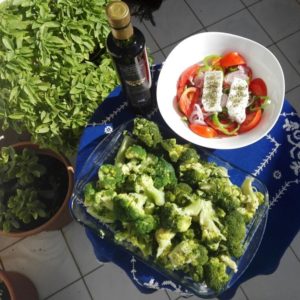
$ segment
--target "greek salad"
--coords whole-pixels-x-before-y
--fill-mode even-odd
[[[181,75],[178,81],[176,98],[178,107],[187,122],[190,129],[198,135],[209,138],[215,137],[234,136],[249,131],[258,125],[261,120],[264,109],[269,103],[271,99],[268,97],[267,87],[263,79],[259,78],[253,78],[251,67],[248,66],[244,57],[239,52],[229,52],[222,56],[216,55],[212,55],[205,57],[202,61],[187,68]]]

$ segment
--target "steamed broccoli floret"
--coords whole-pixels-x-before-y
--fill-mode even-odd
[[[224,254],[223,254],[219,256],[220,260],[225,263],[225,265],[235,272],[236,273],[238,269],[236,262],[231,259],[228,255]]]
[[[193,190],[189,185],[185,183],[180,182],[170,190],[166,191],[166,201],[170,202],[174,202],[176,204],[180,206],[184,206],[190,203],[191,201],[191,195],[193,191]]]
[[[137,236],[133,230],[127,228],[125,231],[120,231],[116,233],[114,237],[117,243],[124,244],[122,245],[126,244],[128,249],[129,248],[133,250],[133,251],[136,249],[140,250],[143,256],[146,257],[151,256],[152,254],[153,239],[151,235],[149,235]]]
[[[184,213],[184,211],[179,207],[176,204],[168,202],[162,208],[161,206],[160,215],[161,223],[164,228],[167,228],[175,232],[183,232],[187,230],[190,226],[192,221],[192,217]]]
[[[143,195],[135,193],[122,193],[120,194],[119,194],[114,197],[113,206],[117,219],[127,222],[128,221],[134,221],[138,219],[141,219],[144,215],[144,205],[148,198]]]
[[[212,250],[217,250],[219,246],[220,241],[222,240],[226,240],[226,238],[222,233],[219,227],[222,227],[222,224],[220,222],[212,205],[212,202],[203,200],[199,200],[201,201],[201,206],[199,216],[199,221],[202,233],[202,241],[205,242],[208,247]]]
[[[134,145],[129,146],[125,152],[125,156],[127,160],[135,159],[141,161],[145,159],[146,159],[147,153],[145,149],[139,145],[134,144]]]
[[[202,183],[199,184],[199,188],[206,193],[212,202],[217,206],[221,208],[226,212],[229,212],[236,209],[236,208],[240,207],[242,199],[245,198],[238,186],[232,184],[229,178],[224,177],[222,178],[211,178]]]
[[[246,222],[249,222],[254,217],[255,213],[259,206],[260,205],[264,202],[264,197],[262,193],[255,191],[252,185],[252,183],[254,179],[251,177],[247,177],[244,181],[241,187],[242,194],[246,196],[244,197],[240,208],[238,208],[239,212],[244,216]]]
[[[159,158],[155,168],[154,181],[154,186],[159,189],[165,187],[176,186],[177,182],[177,179],[174,168],[171,164],[164,159],[163,158]]]
[[[135,118],[134,121],[134,125],[132,133],[136,137],[142,142],[146,145],[151,148],[155,148],[162,140],[162,137],[159,129],[156,123],[153,122],[143,118]]]
[[[218,292],[222,291],[222,290],[225,286],[229,280],[230,278],[227,272],[227,265],[221,260],[217,257],[213,257],[209,259],[208,263],[204,265],[204,271],[205,281],[209,288],[210,288]]]
[[[224,231],[223,231],[226,237],[227,237],[226,244],[229,254],[237,258],[238,258],[243,254],[244,250],[243,243],[242,243],[245,237],[246,233],[246,225],[244,219],[244,217],[237,211],[235,211],[225,216],[224,221]]]
[[[115,220],[115,215],[113,209],[113,200],[117,193],[112,190],[101,190],[97,192],[95,190],[91,184],[87,184],[84,193],[84,203],[87,208],[87,212],[99,220],[105,223],[113,223]]]
[[[161,145],[164,150],[168,152],[169,157],[172,162],[177,162],[184,152],[187,150],[188,146],[189,145],[185,145],[177,144],[177,142],[175,138],[169,138],[171,139],[166,139],[161,141]]]
[[[179,175],[182,181],[192,185],[196,185],[200,182],[208,178],[210,174],[208,170],[199,162],[195,162],[197,163],[185,163],[180,165],[179,168]]]
[[[164,252],[169,250],[171,248],[172,244],[171,242],[175,235],[175,233],[168,229],[160,228],[155,233],[155,238],[157,242],[158,246],[156,254],[156,258],[160,257]]]
[[[175,246],[168,255],[168,257],[172,266],[173,266],[174,270],[182,269],[187,265],[197,266],[201,266],[205,264],[207,262],[208,258],[207,249],[196,241],[197,240],[184,240]]]
[[[137,180],[135,184],[135,189],[137,193],[143,192],[144,194],[158,206],[162,206],[165,202],[164,193],[162,190],[157,189],[154,185],[153,179],[150,176],[146,175],[141,175]]]
[[[102,189],[112,189],[114,190],[121,185],[124,181],[124,176],[121,168],[119,165],[103,164],[99,169],[98,173],[99,183],[99,187]]]
[[[200,157],[197,151],[193,148],[187,148],[182,154],[180,157],[178,162],[181,164],[186,163],[194,163],[199,162],[200,158]]]
[[[120,164],[124,163],[125,157],[125,152],[129,146],[134,144],[136,141],[126,132],[124,133],[124,137],[123,139],[120,147],[115,158],[115,164]]]

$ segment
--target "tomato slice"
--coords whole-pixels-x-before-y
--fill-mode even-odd
[[[200,94],[200,90],[198,88],[194,87],[190,87],[185,89],[180,98],[178,104],[181,111],[185,116],[189,117],[191,114],[193,110],[194,106],[196,102],[199,98]]]
[[[259,96],[267,96],[267,87],[263,79],[260,78],[256,78],[252,80],[249,85],[249,89],[254,95]]]
[[[194,64],[185,70],[181,75],[178,82],[177,87],[177,100],[178,102],[180,98],[184,90],[184,89],[188,82],[190,77],[194,77],[200,67],[198,64]]]
[[[242,65],[246,64],[246,62],[244,58],[237,52],[229,52],[222,57],[220,61],[220,65],[224,68],[228,68],[229,67],[238,65]]]
[[[240,125],[239,133],[247,132],[248,131],[252,129],[257,126],[257,125],[260,121],[262,116],[262,110],[260,109],[257,110],[250,113],[247,113],[245,121]]]
[[[195,133],[203,137],[210,138],[217,137],[218,135],[217,131],[211,127],[209,126],[198,124],[192,123],[194,124],[189,124],[189,128]]]

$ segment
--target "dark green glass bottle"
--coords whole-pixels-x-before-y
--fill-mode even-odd
[[[143,33],[139,30],[132,26],[129,9],[126,3],[121,1],[114,1],[109,4],[106,10],[109,23],[111,27],[111,31],[106,40],[106,45],[108,52],[112,58],[122,86],[123,91],[132,109],[139,114],[147,114],[153,109],[152,90],[152,83],[150,69],[145,44],[145,39]]]

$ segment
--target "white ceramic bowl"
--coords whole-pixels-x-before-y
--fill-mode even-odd
[[[192,143],[205,147],[215,149],[231,149],[240,148],[251,144],[257,141],[263,137],[272,129],[279,117],[283,104],[285,92],[285,83],[283,71],[277,59],[267,48],[256,42],[243,37],[226,33],[216,32],[207,32],[194,35],[180,42],[171,52],[164,63],[158,80],[157,89],[157,100],[160,113],[170,128],[179,136]],[[268,91],[268,95],[271,99],[271,103],[265,109],[261,120],[258,126],[247,132],[233,137],[204,138],[192,132],[185,123],[181,120],[182,116],[177,107],[175,99],[177,82],[182,72],[191,65],[200,61],[206,56],[213,54],[217,54],[221,55],[231,51],[237,51],[246,59],[247,65],[253,70],[253,78],[258,77],[262,78],[266,83]]]

